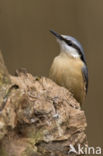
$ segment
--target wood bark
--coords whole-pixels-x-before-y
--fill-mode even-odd
[[[24,69],[17,70],[15,76],[11,76],[8,72],[5,66],[1,53],[0,54],[0,156],[60,156],[77,155],[74,153],[69,153],[70,145],[73,145],[76,149],[78,144],[81,144],[81,146],[85,146],[87,144],[87,140],[85,132],[86,126],[87,126],[86,119],[84,112],[81,108],[79,103],[75,100],[70,92],[66,89],[57,85],[56,83],[49,79],[45,77],[39,77],[33,76]]]

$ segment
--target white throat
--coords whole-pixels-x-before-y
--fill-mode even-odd
[[[72,47],[66,44],[65,42],[58,39],[57,38],[57,42],[59,42],[60,47],[60,51],[63,52],[65,52],[75,58],[79,58],[80,56],[75,48]]]

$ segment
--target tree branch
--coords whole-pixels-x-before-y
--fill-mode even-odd
[[[0,52],[0,87],[1,85],[0,92],[0,128],[0,155],[4,156],[68,156],[69,146],[71,143],[76,148],[78,143],[84,146],[87,142],[85,131],[86,125],[86,119],[84,113],[81,109],[79,103],[73,98],[71,93],[65,88],[59,86],[51,80],[47,78],[43,77],[39,78],[40,77],[34,77],[25,70],[23,69],[16,71],[16,76],[12,76],[8,74],[7,70],[4,63]]]

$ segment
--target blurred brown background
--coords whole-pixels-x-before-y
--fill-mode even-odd
[[[4,58],[10,73],[14,73],[16,69],[21,67],[25,67],[34,75],[42,75],[47,76],[48,74],[49,68],[54,57],[54,56],[58,54],[58,45],[56,42],[54,37],[49,33],[48,29],[53,29],[58,32],[63,34],[67,34],[73,36],[79,40],[82,44],[85,50],[89,71],[89,90],[84,110],[85,108],[88,123],[87,132],[89,144],[91,146],[102,146],[103,144],[103,108],[103,0],[67,0],[13,0],[0,0],[0,48],[3,52]]]

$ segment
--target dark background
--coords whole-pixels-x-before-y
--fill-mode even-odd
[[[49,33],[48,29],[53,29],[58,32],[63,34],[67,34],[73,36],[79,40],[82,44],[84,48],[87,60],[89,72],[89,90],[85,106],[84,107],[86,114],[88,125],[87,130],[88,140],[90,146],[102,146],[103,144],[103,108],[103,0],[42,0],[0,0],[0,49],[2,50],[5,60],[5,61],[10,73],[14,74],[14,73],[17,68],[24,67],[30,72],[34,75],[41,75],[48,76],[49,68],[54,57],[58,54],[59,48],[56,42],[54,37]]]

